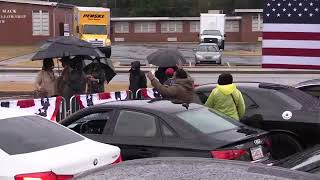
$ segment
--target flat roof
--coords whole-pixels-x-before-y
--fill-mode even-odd
[[[95,7],[83,7],[75,6],[75,8],[81,11],[87,11],[102,12],[100,11],[105,12],[110,12],[110,9],[109,8]]]
[[[112,20],[110,21],[200,21],[200,17],[114,17],[110,19]],[[243,18],[240,16],[233,16],[229,17],[226,17],[226,20],[240,20]]]
[[[69,4],[59,3],[55,2],[51,2],[36,0],[0,0],[0,2],[16,3],[27,4],[37,5],[50,6],[56,6],[69,8],[73,8],[73,5]]]
[[[234,12],[237,13],[262,13],[263,11],[263,9],[235,9]]]

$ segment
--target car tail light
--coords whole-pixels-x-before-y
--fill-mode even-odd
[[[111,164],[116,164],[122,162],[122,158],[121,154],[120,154],[116,161],[115,161]]]
[[[40,172],[42,173],[37,173],[25,174],[17,175],[15,176],[15,180],[69,180],[73,178],[73,176],[71,175],[56,175],[55,173],[51,172]]]
[[[213,158],[222,159],[230,160],[237,159],[246,154],[248,152],[245,150],[218,150],[216,151],[211,151],[211,156],[212,154]]]

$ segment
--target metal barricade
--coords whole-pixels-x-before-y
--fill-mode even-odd
[[[158,98],[162,97],[161,96],[160,92],[157,89],[153,88],[140,88],[142,89],[138,89],[135,95],[136,95],[136,99],[145,100],[153,99]]]
[[[89,94],[75,95],[70,98],[70,107],[68,111],[67,109],[67,115],[70,115],[81,109],[86,107],[108,102],[117,101],[127,100],[131,99],[132,93],[133,92],[129,91],[125,90],[127,91],[106,92],[93,94]]]
[[[60,121],[66,117],[66,113],[65,115],[66,109],[66,102],[64,98],[60,96],[55,97],[39,98],[34,99],[33,97],[29,96],[21,96],[23,97],[18,97],[14,98],[10,97],[5,97],[0,100],[0,105],[1,107],[12,108],[20,108],[27,111],[32,112],[39,115],[47,118],[54,121]],[[50,108],[49,107],[54,105],[54,109]],[[60,101],[58,105],[57,101]]]

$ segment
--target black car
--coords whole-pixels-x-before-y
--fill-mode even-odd
[[[122,156],[124,160],[155,157],[197,157],[227,159],[233,159],[247,161],[261,161],[269,159],[269,140],[265,131],[250,128],[210,109],[198,104],[189,104],[189,106],[185,106],[181,104],[175,104],[166,100],[156,101],[139,100],[135,101],[126,101],[112,102],[84,109],[72,115],[60,123],[65,126],[91,139],[104,143],[116,145],[120,147],[122,151]]]
[[[320,101],[310,95],[292,87],[283,85],[266,83],[248,82],[237,83],[238,89],[242,92],[246,107],[246,111],[245,115],[241,120],[241,122],[249,126],[269,131],[271,132],[271,136],[272,147],[271,152],[273,157],[279,159],[300,151],[304,148],[308,146],[320,143]],[[204,104],[211,92],[216,86],[216,84],[207,84],[209,85],[198,86],[196,89],[196,95],[194,99],[195,103]]]
[[[310,80],[298,83],[299,84],[294,85],[294,87],[303,91],[307,93],[320,99],[320,79],[314,79]]]
[[[107,166],[86,172],[76,176],[75,180],[102,180],[106,179],[119,180],[127,179],[134,180],[192,180],[196,179],[207,180],[262,180],[260,179],[269,180],[320,180],[319,176],[307,173],[276,167],[237,161],[227,161],[199,158],[153,158],[149,159],[143,159],[127,161],[116,165]]]

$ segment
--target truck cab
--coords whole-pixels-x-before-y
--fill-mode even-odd
[[[218,45],[220,49],[224,49],[224,46],[225,36],[221,34],[222,33],[218,30],[204,30],[200,36],[200,42],[203,43],[214,43]]]
[[[75,27],[76,31],[75,33],[78,37],[79,38],[86,41],[90,43],[95,47],[96,47],[103,53],[104,53],[107,58],[110,58],[111,54],[110,25],[110,9],[106,8],[94,7],[75,7]]]

